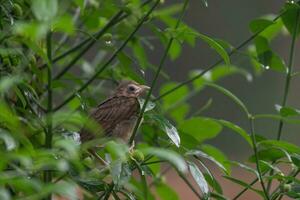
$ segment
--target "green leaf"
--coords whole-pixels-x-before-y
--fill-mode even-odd
[[[274,24],[276,22],[271,21],[273,20],[263,19],[256,19],[252,21],[251,21],[249,25],[250,29],[253,32],[251,33],[255,33],[267,28],[268,27]]]
[[[172,105],[181,100],[188,94],[189,90],[190,89],[186,86],[184,86],[166,96],[163,99],[163,108],[166,109],[167,109]],[[163,85],[160,90],[160,95],[163,94],[176,86],[177,86],[178,83],[173,82],[169,82],[169,83]]]
[[[249,184],[241,180],[228,176],[222,176],[225,178],[231,181],[232,182],[242,186],[245,188],[248,188],[253,191],[260,195],[260,196],[264,198],[264,193],[261,191],[254,188]]]
[[[141,149],[145,154],[152,155],[156,156],[162,159],[166,160],[172,164],[181,172],[185,172],[187,169],[187,168],[186,164],[184,160],[180,155],[173,151],[166,149],[150,147],[150,148]]]
[[[201,158],[202,157],[207,159],[213,162],[214,163],[225,172],[228,174],[228,172],[226,168],[219,162],[213,157],[207,154],[202,151],[198,150],[191,150],[185,153],[187,154],[185,155],[190,156],[196,156]]]
[[[161,200],[179,200],[179,196],[177,195],[176,191],[171,188],[166,184],[162,183],[160,183],[156,185],[156,191]]]
[[[216,82],[228,76],[236,74],[239,74],[245,77],[247,81],[251,82],[253,78],[251,74],[245,70],[233,65],[219,65],[210,71],[211,73],[210,78],[212,82]]]
[[[5,131],[1,129],[0,130],[0,141],[3,140],[6,147],[6,150],[9,151],[10,151],[16,148],[17,146],[17,144],[13,137],[8,133]]]
[[[212,48],[223,58],[224,62],[228,65],[230,64],[230,58],[228,54],[224,48],[215,40],[203,34],[198,33],[197,36],[199,37],[205,42]]]
[[[138,61],[141,68],[145,69],[147,68],[149,64],[148,63],[147,55],[145,51],[145,49],[139,40],[140,39],[137,39],[132,42],[132,44],[133,52]]]
[[[241,100],[231,92],[230,91],[226,89],[221,86],[211,83],[206,83],[206,85],[218,90],[219,91],[225,95],[226,96],[233,100],[237,105],[241,107],[242,110],[246,113],[247,117],[251,115],[250,114],[247,108]]]
[[[129,180],[131,175],[131,171],[129,165],[129,164],[121,162],[123,161],[119,159],[120,160],[115,160],[110,164],[111,168],[111,173],[114,184],[120,186],[126,184]]]
[[[289,3],[289,2],[285,4],[284,8],[285,12],[281,17],[282,20],[284,25],[287,29],[292,36],[296,26],[297,16],[297,12],[299,12],[300,8],[298,3]],[[299,35],[300,31],[299,27],[297,31],[297,36]],[[299,21],[298,22],[299,24]]]
[[[259,36],[255,38],[255,44],[257,55],[258,61],[262,64],[265,69],[269,69],[269,68],[279,72],[286,72],[286,68],[283,60],[274,52],[272,50],[267,39],[263,37]]]
[[[41,21],[47,21],[51,20],[56,16],[58,9],[58,4],[57,0],[32,0],[32,10],[36,18]]]
[[[293,163],[299,168],[300,168],[300,155],[298,154],[292,154],[291,157]]]
[[[253,146],[251,138],[246,131],[237,125],[225,120],[216,120],[224,126],[230,129],[236,133],[237,133],[245,139],[245,140],[250,146],[251,147]]]
[[[114,141],[110,141],[105,145],[105,149],[110,153],[110,155],[113,160],[117,160],[119,159],[123,161],[125,161],[127,158],[127,154],[129,151],[129,149],[127,145],[120,143],[118,143]]]
[[[179,125],[179,129],[181,132],[193,137],[196,141],[198,144],[208,139],[214,138],[215,137],[219,134],[222,129],[222,126],[218,123],[213,120],[208,118],[195,117],[184,121]],[[185,141],[185,143],[189,143],[189,141]]]
[[[119,52],[117,56],[119,61],[121,65],[119,67],[121,70],[123,74],[123,78],[125,76],[132,78],[131,79],[136,81],[140,83],[144,83],[144,82],[143,78],[140,77],[132,67],[133,63],[132,59],[124,53],[123,52]]]
[[[169,16],[179,13],[182,9],[183,4],[181,3],[175,3],[167,7],[164,7],[160,9],[155,10],[153,13],[154,16],[156,17],[165,16]]]
[[[150,101],[148,101],[144,112],[147,112],[154,109],[156,105],[154,102]],[[141,109],[142,107],[143,109],[143,106],[145,102],[145,100],[141,98],[138,98],[139,104]]]
[[[181,52],[181,45],[178,41],[174,40],[173,41],[170,48],[168,53],[172,61],[173,60],[174,60],[180,56]]]
[[[56,32],[60,32],[58,31],[72,35],[74,32],[74,25],[73,20],[70,15],[65,15],[58,18],[55,18],[55,19],[52,24],[52,29]]]
[[[300,116],[300,110],[294,109],[296,108],[288,107],[281,107],[280,105],[276,104],[275,107],[277,111],[279,111],[281,116],[284,117],[296,116]]]
[[[217,148],[213,146],[208,144],[203,144],[205,145],[201,145],[201,149],[210,156],[212,157],[220,163],[225,167],[227,173],[230,174],[231,174],[231,166],[229,162],[228,162],[229,160],[225,154],[220,150]]]
[[[171,110],[170,112],[169,110],[170,117],[178,123],[179,123],[185,119],[190,109],[190,105],[186,103],[182,103],[181,105],[177,106],[176,107],[176,108]]]
[[[193,178],[197,184],[204,195],[204,198],[208,196],[209,194],[209,188],[204,176],[196,164],[192,162],[188,162],[189,169]]]
[[[8,92],[12,87],[16,85],[22,81],[22,78],[18,76],[4,76],[6,77],[2,77],[0,81],[0,93],[3,93],[1,94]]]
[[[262,146],[266,148],[273,147],[278,147],[283,149],[290,153],[299,153],[300,151],[300,147],[296,145],[285,141],[269,140],[264,140],[262,141],[257,144],[259,146],[257,147]]]
[[[163,117],[159,115],[150,115],[151,118],[157,122],[159,126],[168,136],[174,144],[178,147],[180,146],[180,137],[178,132],[175,126],[172,125],[168,120]]]
[[[260,150],[258,152],[258,156],[260,159],[261,160],[270,161],[274,161],[274,162],[279,159],[285,156],[283,152],[279,149],[271,148],[270,149],[266,149]],[[250,156],[249,161],[254,163],[256,158],[255,159],[255,155],[251,155],[253,156]]]
[[[30,22],[28,23],[23,22],[19,22],[15,24],[14,29],[15,33],[16,33],[30,39],[32,41],[37,41],[45,37],[50,27],[45,23]],[[40,54],[42,53],[35,51]],[[31,47],[31,48],[35,50],[35,49]],[[26,42],[29,43],[28,41]],[[34,45],[33,43],[32,46]],[[27,44],[29,45],[31,44]]]
[[[230,161],[231,164],[241,167],[243,169],[256,175],[256,177],[260,177],[259,176],[258,172],[254,169],[242,163],[234,161]]]
[[[274,22],[274,18],[277,16],[271,15],[267,15],[262,18],[258,19],[254,19],[254,20],[250,22],[250,28],[253,33],[256,33],[260,31],[259,36],[261,36],[265,38],[269,41],[270,41],[279,34],[283,27],[283,23],[281,19],[282,18],[280,18],[275,21]]]

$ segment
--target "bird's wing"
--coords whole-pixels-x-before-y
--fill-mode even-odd
[[[113,97],[107,100],[102,103],[96,108],[93,110],[90,116],[92,118],[100,124],[103,131],[106,135],[110,135],[113,130],[116,126],[119,123],[124,120],[130,119],[130,117],[131,117],[138,114],[139,110],[139,104],[136,98],[128,97],[124,97],[120,96],[122,97]],[[88,138],[91,136],[85,131],[82,132],[82,137],[84,138]]]

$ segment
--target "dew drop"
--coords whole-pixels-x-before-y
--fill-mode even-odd
[[[268,66],[263,67],[267,70],[269,70],[271,68]]]
[[[143,77],[145,77],[145,71],[141,69],[140,70],[140,71]]]
[[[107,40],[106,42],[105,40],[105,44],[109,46],[113,45],[112,44],[112,41],[111,40]]]

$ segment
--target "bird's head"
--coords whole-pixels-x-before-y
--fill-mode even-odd
[[[125,80],[127,81],[122,81],[118,86],[116,90],[114,95],[117,96],[135,97],[137,97],[141,96],[144,92],[150,88],[151,87],[145,86],[147,85],[142,85],[130,80]]]

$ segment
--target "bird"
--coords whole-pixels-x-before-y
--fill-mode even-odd
[[[101,103],[95,108],[92,111],[88,117],[91,118],[99,124],[104,136],[116,138],[120,139],[126,143],[128,143],[133,131],[140,113],[140,107],[139,103],[138,98],[142,96],[150,87],[143,85],[131,80],[123,80],[117,87],[112,95]],[[97,136],[88,131],[86,128],[82,128],[80,132],[80,138],[82,143],[96,138]]]

